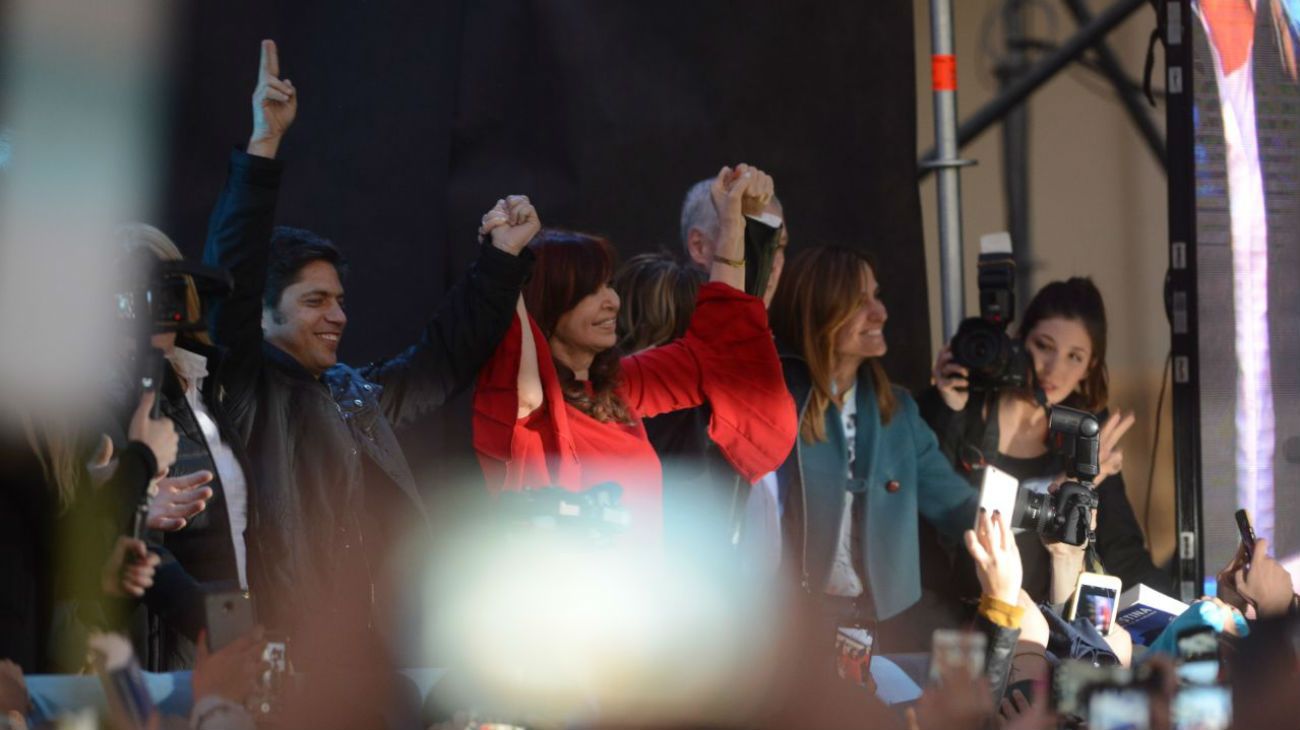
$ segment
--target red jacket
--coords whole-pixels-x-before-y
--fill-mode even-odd
[[[480,375],[474,401],[474,444],[491,491],[558,485],[574,491],[611,481],[623,487],[623,502],[631,514],[633,535],[658,537],[662,524],[662,472],[659,460],[647,438],[641,418],[709,403],[713,412],[708,434],[735,469],[751,483],[780,465],[792,449],[797,430],[796,408],[786,387],[762,301],[724,284],[710,283],[701,288],[688,332],[676,341],[621,359],[622,379],[617,392],[634,416],[632,425],[598,421],[565,402],[546,339],[531,319],[545,404],[525,419],[517,419],[517,377],[523,331],[517,319]]]

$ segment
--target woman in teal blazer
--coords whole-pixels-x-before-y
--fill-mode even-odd
[[[819,247],[801,252],[787,263],[768,315],[781,351],[785,377],[800,414],[800,429],[795,448],[777,473],[782,529],[782,566],[810,594],[834,608],[844,620],[874,623],[895,617],[921,600],[919,515],[955,545],[974,522],[978,494],[952,469],[908,392],[889,383],[879,359],[887,351],[883,328],[888,314],[880,298],[873,264],[862,252],[842,247]]]

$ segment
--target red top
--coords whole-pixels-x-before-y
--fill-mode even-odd
[[[474,401],[474,444],[491,492],[557,485],[574,491],[613,481],[623,488],[623,503],[630,512],[633,535],[658,538],[662,523],[662,472],[660,462],[646,435],[641,418],[709,403],[713,411],[708,435],[741,475],[751,482],[781,465],[793,446],[797,430],[795,407],[787,390],[762,301],[719,282],[702,286],[687,334],[674,342],[622,358],[622,381],[617,392],[633,414],[632,425],[597,421],[565,401],[546,339],[530,316],[545,404],[526,418],[518,419],[517,378],[522,338],[518,317],[480,374]]]

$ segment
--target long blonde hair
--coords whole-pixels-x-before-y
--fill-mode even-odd
[[[868,268],[876,269],[865,252],[838,246],[819,246],[799,252],[786,263],[769,311],[771,327],[776,337],[787,346],[796,347],[807,363],[812,378],[812,390],[807,408],[801,416],[800,434],[806,442],[826,441],[825,414],[832,401],[838,402],[832,383],[837,335],[856,311],[862,298]],[[897,404],[890,382],[878,357],[868,360],[873,385],[883,424],[891,420]]]
[[[73,506],[80,485],[86,475],[86,465],[69,428],[44,421],[39,422],[30,416],[22,418],[23,431],[30,448],[40,464],[47,484],[54,487],[60,512],[65,512]]]

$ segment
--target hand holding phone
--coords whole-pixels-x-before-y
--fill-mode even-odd
[[[1001,513],[1003,520],[1009,523],[1012,518],[1015,509],[1018,491],[1020,487],[1019,480],[994,466],[990,465],[984,467],[981,481],[979,502],[978,506],[986,511],[990,516],[996,511]],[[978,515],[971,529],[979,529]]]
[[[130,644],[124,636],[117,634],[94,634],[88,640],[88,647],[107,700],[111,726],[120,730],[145,730],[156,710],[154,703]]]
[[[1235,519],[1239,532],[1242,544],[1245,548],[1246,561],[1248,565],[1255,550],[1256,540],[1256,535],[1246,509],[1240,509],[1235,512]]]
[[[1103,637],[1108,635],[1113,627],[1117,613],[1118,601],[1122,588],[1122,582],[1118,577],[1085,572],[1080,575],[1067,615],[1069,621],[1081,616],[1088,619]]]

